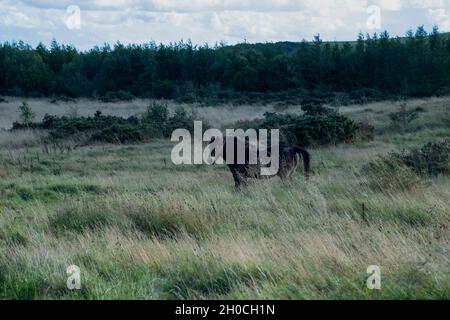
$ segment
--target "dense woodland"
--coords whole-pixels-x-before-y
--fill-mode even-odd
[[[436,26],[430,34],[422,26],[415,31],[408,31],[405,37],[391,38],[387,32],[371,35],[360,34],[357,41],[345,43],[323,42],[318,34],[312,42],[251,44],[204,46],[195,46],[189,42],[180,42],[169,45],[151,43],[139,45],[107,44],[83,52],[70,45],[63,45],[53,41],[49,49],[41,43],[36,48],[21,42],[0,44],[0,94],[17,96],[96,97],[107,100],[129,99],[133,97],[170,98],[185,102],[204,101],[211,102],[242,97],[252,98],[261,97],[287,100],[291,97],[310,96],[339,98],[344,103],[349,100],[366,96],[371,99],[385,98],[389,96],[426,96],[450,93],[450,38],[448,34],[440,34]]]

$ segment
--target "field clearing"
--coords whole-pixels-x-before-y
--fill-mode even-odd
[[[98,145],[79,148],[69,153],[43,153],[37,132],[24,131],[11,133],[0,129],[0,298],[27,299],[192,299],[218,298],[245,299],[450,299],[450,179],[447,175],[431,178],[409,190],[393,189],[377,190],[371,187],[363,167],[377,155],[450,137],[450,97],[408,101],[408,108],[422,107],[426,111],[405,130],[394,127],[389,122],[388,113],[396,110],[400,103],[388,102],[340,108],[341,112],[354,119],[366,121],[375,126],[377,134],[374,142],[311,150],[313,176],[306,182],[300,169],[290,182],[282,182],[278,179],[252,183],[243,193],[236,193],[231,175],[225,166],[174,166],[170,160],[171,142],[162,140],[136,145]],[[144,111],[149,101],[137,100],[130,103],[108,104],[84,100],[54,104],[47,100],[27,100],[40,119],[45,113],[60,115],[92,115],[97,109],[109,114],[128,116]],[[271,106],[216,106],[196,109],[200,117],[219,127],[244,119],[252,119],[275,109]],[[17,109],[21,99],[6,98],[9,102],[0,104],[0,128],[10,128],[19,115]],[[66,268],[74,264],[80,267],[82,288],[79,292],[66,289]],[[370,290],[366,287],[367,269],[371,264],[381,266],[382,290]],[[285,112],[299,112],[299,107],[290,107]]]
[[[23,100],[31,105],[36,115],[36,120],[40,121],[47,113],[52,115],[61,116],[93,116],[98,109],[105,115],[112,115],[126,117],[144,113],[151,102],[161,100],[143,99],[135,99],[129,102],[104,103],[98,100],[80,99],[68,102],[56,101],[52,101],[52,99],[40,99],[9,97],[5,97],[6,102],[0,102],[0,129],[8,129],[12,127],[12,123],[19,120],[20,114],[18,107]],[[176,108],[181,106],[190,112],[195,112],[199,118],[203,119],[215,127],[220,127],[241,120],[250,120],[256,118],[262,118],[265,112],[274,112],[275,108],[271,105],[264,106],[256,105],[247,105],[235,106],[231,105],[209,106],[203,106],[188,104],[183,104],[167,101],[169,110],[173,112]],[[299,106],[292,106],[287,108],[282,112],[297,112]]]

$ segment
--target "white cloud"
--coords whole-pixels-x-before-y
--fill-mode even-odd
[[[377,0],[377,4],[379,5],[382,10],[397,11],[401,10],[402,6],[402,0]]]
[[[438,25],[442,30],[446,30],[446,31],[450,30],[450,14],[444,9],[429,9],[428,12],[430,17],[434,24]]]
[[[388,29],[392,35],[402,35],[408,28],[424,24],[430,29],[433,24],[438,23],[442,30],[450,30],[449,14],[450,2],[442,0],[193,0],[189,1],[183,0],[80,0],[75,3],[81,7],[82,19],[82,30],[68,30],[63,23],[66,8],[75,2],[71,0],[23,0],[19,2],[11,0],[0,0],[0,36],[3,28],[17,40],[22,39],[33,44],[40,40],[46,41],[50,33],[59,40],[85,48],[105,42],[146,42],[153,40],[166,43],[190,38],[195,43],[214,43],[223,40],[232,43],[246,39],[251,42],[311,39],[314,34],[320,33],[325,40],[353,40],[359,31],[366,32],[367,7],[374,4],[380,6],[382,13],[383,28]],[[36,36],[32,37],[25,30],[36,30]]]
[[[97,6],[100,8],[116,8],[120,9],[127,8],[134,6],[139,3],[139,1],[133,0],[116,0],[112,1],[108,0],[94,0],[93,2],[95,6]]]
[[[444,8],[449,7],[448,5],[448,1],[444,0],[412,0],[411,3],[412,6],[417,8],[428,9]]]

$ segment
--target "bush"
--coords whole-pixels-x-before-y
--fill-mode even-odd
[[[305,109],[305,115],[285,115],[274,113],[266,113],[265,118],[259,126],[259,128],[265,128],[269,129],[278,128],[281,132],[282,140],[289,143],[305,146],[330,145],[334,145],[341,143],[353,142],[357,139],[373,139],[373,129],[369,130],[370,126],[359,124],[331,109],[309,104]],[[363,128],[369,133],[361,134]]]
[[[186,129],[193,133],[194,116],[193,114],[189,114],[181,107],[177,108],[173,116],[169,116],[168,108],[166,103],[154,103],[148,107],[148,108],[142,119],[142,124],[148,134],[154,137],[170,137],[173,131],[180,128]]]
[[[19,108],[20,112],[20,117],[23,124],[27,127],[29,127],[29,126],[35,118],[35,114],[30,107],[27,102],[22,102],[22,104]]]
[[[169,117],[168,107],[166,103],[154,103],[148,106],[147,110],[142,119],[142,124],[149,130],[153,131],[155,136],[160,137],[165,137],[165,128],[167,124]]]
[[[420,148],[413,149],[408,154],[404,151],[401,153],[393,155],[418,174],[423,175],[435,176],[441,174],[450,175],[450,140],[445,140],[437,143],[429,143]]]
[[[406,103],[402,103],[399,108],[400,109],[396,112],[390,113],[389,116],[392,122],[393,126],[397,127],[399,126],[403,128],[406,128],[410,123],[418,118],[420,113],[423,112],[421,108],[417,108],[412,110],[407,110],[406,107]]]
[[[435,176],[439,174],[450,174],[450,141],[446,140],[438,143],[430,143],[420,148],[413,149],[410,152],[392,153],[386,156],[381,156],[367,165],[364,169],[364,171],[368,177],[369,184],[372,189],[382,190],[389,190],[393,189],[402,190],[408,190],[416,187],[422,184],[420,176]]]
[[[175,111],[173,117],[169,118],[165,126],[164,134],[166,137],[170,137],[172,132],[177,129],[179,128],[183,128],[188,130],[193,133],[194,127],[194,120],[195,120],[193,115],[189,115],[184,108],[180,107],[178,107]],[[204,123],[204,130],[206,129]]]
[[[363,122],[357,124],[357,128],[355,134],[355,141],[362,142],[373,141],[375,137],[375,128],[367,123]]]
[[[402,161],[392,154],[385,156],[380,156],[368,164],[363,170],[368,179],[368,184],[371,189],[384,192],[389,192],[395,190],[407,191],[422,186],[422,181],[418,175],[410,168],[403,163]]]
[[[132,126],[137,126],[139,123],[139,119],[134,116],[125,119],[120,117],[112,116],[104,116],[98,111],[94,117],[80,117],[76,118],[62,117],[59,118],[54,116],[46,115],[40,125],[40,128],[49,130],[50,136],[54,139],[64,139],[82,133],[87,133],[94,134],[113,127],[129,125]]]
[[[20,123],[14,123],[12,130],[16,130],[26,128],[30,128],[48,130],[49,136],[53,141],[81,136],[85,136],[87,142],[128,143],[141,142],[146,139],[170,137],[173,131],[179,128],[183,128],[193,132],[193,124],[194,120],[193,115],[189,115],[184,109],[178,108],[172,117],[169,116],[167,104],[163,103],[154,103],[148,107],[147,112],[140,118],[133,116],[126,118],[102,115],[98,110],[94,117],[59,117],[46,115],[41,123],[32,123],[28,125]]]
[[[104,129],[99,132],[93,134],[91,138],[92,141],[95,141],[111,143],[127,143],[140,142],[144,140],[143,132],[136,126],[128,124],[114,124]]]
[[[315,99],[311,99],[310,101],[304,103],[301,108],[305,113],[307,115],[326,115],[332,113],[332,109],[325,107],[322,105],[320,100]]]

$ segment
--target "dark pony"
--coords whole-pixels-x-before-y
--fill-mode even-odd
[[[242,185],[247,185],[249,179],[258,179],[271,178],[275,176],[279,176],[283,180],[290,178],[300,164],[300,157],[303,161],[304,173],[307,178],[310,173],[310,167],[311,157],[309,152],[303,148],[284,144],[278,145],[279,151],[279,169],[277,174],[272,176],[265,176],[260,174],[262,166],[258,155],[257,164],[250,164],[249,157],[249,147],[247,142],[245,145],[245,164],[237,164],[237,140],[235,137],[234,150],[234,164],[227,164],[233,176],[236,189],[240,190]],[[224,141],[222,158],[226,161],[226,141]],[[269,147],[267,150],[268,155],[272,154]]]

